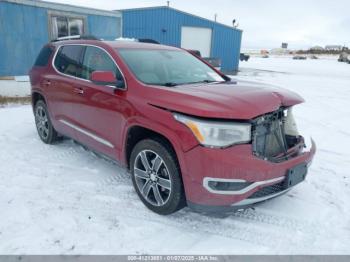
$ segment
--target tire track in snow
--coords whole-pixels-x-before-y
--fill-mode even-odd
[[[287,217],[280,216],[273,214],[255,210],[249,209],[244,210],[236,212],[231,214],[229,218],[235,219],[239,219],[243,222],[251,221],[252,222],[262,224],[266,224],[281,228],[286,229],[293,231],[302,231],[306,233],[314,234],[320,226],[310,222]],[[127,191],[129,196],[121,198],[125,200],[130,198],[130,192],[132,196],[133,194],[132,200],[139,201],[133,189],[131,181],[130,175],[127,170],[117,165],[115,165],[113,161],[106,160],[98,155],[95,155],[95,157],[106,161],[110,164],[115,166],[118,170],[117,174],[109,175],[98,181],[97,185],[99,193],[112,194],[112,197],[120,198],[120,192],[119,194],[120,187],[123,187],[123,192]],[[182,216],[176,216],[180,226],[182,223]],[[193,220],[190,214],[190,218],[186,222],[192,223]],[[206,222],[207,220],[202,219],[201,222]],[[218,231],[215,229],[214,234]],[[201,215],[202,218],[206,216]],[[147,217],[150,219],[152,217]]]
[[[29,157],[34,158],[30,147],[35,147],[35,151],[40,152],[35,161],[45,160],[50,166],[57,164],[66,168],[76,161],[87,163],[87,168],[92,172],[101,173],[89,180],[94,187],[76,188],[72,186],[55,188],[55,194],[62,195],[73,195],[72,199],[78,199],[73,203],[67,203],[54,198],[50,199],[66,209],[80,210],[87,215],[100,216],[107,221],[114,219],[144,221],[160,226],[168,226],[188,233],[210,236],[217,236],[268,247],[272,245],[277,249],[290,246],[295,250],[302,250],[307,245],[311,247],[320,234],[315,228],[320,226],[300,220],[281,216],[257,210],[250,209],[232,214],[228,217],[221,219],[194,213],[187,208],[169,217],[161,217],[148,211],[142,204],[134,191],[128,172],[114,163],[96,154],[71,140],[65,140],[56,146],[43,145],[37,137],[26,141],[26,150],[12,151],[15,157],[19,157],[23,160]],[[123,212],[116,213],[114,208],[118,205],[119,212],[122,205]],[[22,141],[14,140],[10,142],[21,145]],[[79,178],[73,178],[73,183],[79,183]],[[99,171],[100,167],[108,172]],[[98,162],[98,168],[93,165]],[[76,223],[83,223],[79,219]]]
[[[101,173],[101,179],[96,181],[97,191],[111,194],[113,195],[118,193],[118,187],[122,185],[128,187],[132,187],[130,176],[126,170],[113,163],[115,162],[107,160],[99,155],[95,154],[72,140],[63,141],[58,147],[54,147],[39,143],[38,139],[33,139],[33,141],[37,146],[36,148],[40,150],[43,154],[48,156],[48,161],[52,160],[56,162],[60,160],[72,159],[72,157],[78,157],[85,153],[89,153],[88,157],[98,159],[99,161],[103,161],[112,167],[117,169],[117,173],[105,175]],[[278,217],[261,213],[253,212],[250,210],[246,210],[242,212],[237,212],[232,215],[237,218],[275,225],[286,226],[297,228],[301,228],[304,227],[295,221],[287,220],[281,221]],[[114,197],[120,197],[119,195]],[[22,156],[23,152],[21,152]]]
[[[277,250],[281,247],[291,246],[295,250],[302,250],[306,246],[311,247],[317,235],[303,232],[296,232],[293,226],[296,222],[292,222],[285,218],[276,223],[270,222],[275,221],[276,217],[273,219],[268,219],[269,215],[264,214],[265,219],[263,220],[257,217],[249,220],[235,220],[235,216],[224,219],[209,217],[201,214],[193,213],[191,210],[185,209],[176,214],[166,217],[162,217],[152,213],[142,206],[142,202],[135,205],[128,205],[123,209],[123,213],[119,213],[115,214],[115,218],[120,219],[124,219],[140,221],[147,221],[156,225],[171,227],[182,231],[194,234],[200,234],[208,236],[217,236],[235,240],[238,240],[262,246],[269,247],[273,244]],[[85,212],[95,214],[98,216],[102,216],[107,220],[111,220],[111,210],[113,210],[113,205],[118,203],[105,203],[103,199],[96,197],[93,207],[84,205],[80,205],[79,209],[83,208]],[[126,200],[139,201],[135,193],[132,199],[126,197],[119,202],[123,202]],[[266,221],[270,221],[266,224],[276,227],[274,231],[270,228],[265,228]],[[103,203],[96,204],[96,199]]]
[[[285,247],[289,245],[295,250],[302,250],[307,242],[309,248],[318,236],[316,227],[304,221],[266,213],[260,211],[246,210],[242,212],[237,212],[224,219],[207,216],[193,212],[188,209],[185,209],[177,213],[167,217],[162,217],[152,213],[144,207],[133,190],[131,183],[124,183],[119,180],[119,184],[104,184],[110,188],[104,192],[99,185],[98,194],[91,192],[84,202],[80,201],[72,206],[64,207],[69,208],[76,209],[90,215],[101,216],[106,220],[113,218],[143,221],[175,228],[195,234],[200,234],[223,237],[255,244],[268,247],[271,245]],[[113,211],[116,204],[120,210],[120,204],[124,206],[123,213],[114,213]],[[269,228],[265,229],[265,224],[275,227],[276,231]],[[65,206],[67,203],[61,201],[60,205]],[[62,192],[62,194],[68,194],[71,192]]]
[[[272,214],[269,212],[254,210],[250,208],[242,211],[237,211],[231,215],[236,218],[258,222],[265,224],[276,226],[287,229],[294,230],[303,231],[309,233],[314,233],[320,225],[318,225],[315,223],[311,223],[308,221],[295,219],[295,218],[286,217],[278,215]]]
[[[118,214],[117,216],[127,217],[131,219],[146,219],[151,222],[158,223],[195,232],[199,232],[212,235],[216,235],[233,239],[243,240],[252,243],[270,246],[271,242],[276,242],[277,246],[280,242],[287,242],[295,247],[297,246],[299,242],[305,244],[305,238],[309,239],[309,244],[312,245],[313,241],[316,237],[315,233],[319,226],[305,221],[289,218],[255,210],[249,209],[231,214],[229,218],[224,219],[220,219],[197,214],[190,211],[183,211],[170,217],[170,219],[160,218],[156,215],[140,211],[144,208],[140,202],[140,208],[131,211],[127,209],[125,214]],[[126,201],[139,201],[137,196],[132,187],[130,176],[127,171],[114,163],[97,154],[95,154],[81,146],[72,142],[73,147],[69,147],[69,152],[55,155],[55,159],[60,158],[65,158],[74,154],[81,154],[85,152],[90,152],[90,157],[103,161],[119,171],[112,174],[105,175],[101,173],[101,178],[96,183],[96,188],[99,194],[94,198],[107,208],[112,208],[113,203],[105,203],[115,198],[115,202]],[[265,224],[293,232],[300,231],[304,241],[296,241],[297,237],[294,236],[290,237],[283,232],[265,232],[261,226]],[[107,219],[111,213],[104,213]],[[83,207],[87,212],[91,208]],[[99,208],[100,213],[104,208]],[[258,224],[261,228],[256,228]]]

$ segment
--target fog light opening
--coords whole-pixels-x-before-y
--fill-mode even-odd
[[[247,187],[253,183],[251,182],[231,182],[213,181],[209,181],[208,184],[209,187],[214,190],[219,191],[238,191],[243,189]]]

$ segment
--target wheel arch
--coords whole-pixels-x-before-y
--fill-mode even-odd
[[[175,154],[178,162],[178,157],[174,146],[168,138],[163,134],[152,129],[137,124],[129,127],[127,130],[125,138],[123,154],[124,160],[128,169],[130,168],[130,159],[131,153],[136,144],[142,140],[147,139],[161,140],[165,143],[168,144]]]
[[[35,106],[35,104],[38,102],[36,101],[42,100],[47,104],[46,98],[45,97],[41,92],[37,91],[33,91],[31,95],[32,104],[33,110]]]
[[[52,124],[56,130],[56,124],[55,119],[51,116],[53,116],[53,112],[51,110],[49,105],[50,103],[49,101],[44,94],[40,91],[36,90],[32,90],[31,96],[33,113],[35,110],[35,104],[39,101],[41,100],[46,104],[47,108]]]

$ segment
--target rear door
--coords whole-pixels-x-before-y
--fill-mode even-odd
[[[48,91],[49,105],[54,124],[57,130],[65,135],[75,138],[75,131],[69,124],[75,121],[72,112],[72,105],[76,103],[77,82],[82,81],[77,78],[80,71],[83,51],[83,46],[77,45],[67,45],[58,47],[53,63],[55,74],[51,74],[47,75]]]

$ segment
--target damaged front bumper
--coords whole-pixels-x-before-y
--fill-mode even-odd
[[[188,206],[198,211],[210,212],[235,210],[245,208],[256,203],[264,201],[278,196],[287,192],[297,184],[304,180],[309,166],[314,156],[316,149],[315,143],[311,140],[307,148],[299,149],[298,154],[282,162],[273,162],[262,159],[252,154],[252,145],[242,145],[220,150],[201,147],[197,147],[186,153],[186,159],[190,163],[188,173],[183,176],[185,184],[185,188]],[[187,185],[190,185],[190,191]]]

